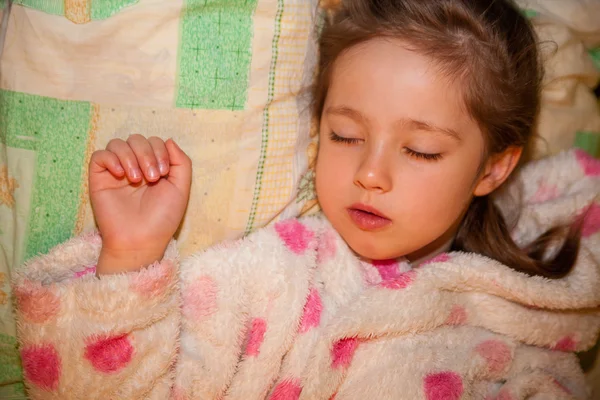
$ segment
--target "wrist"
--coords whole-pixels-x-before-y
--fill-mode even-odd
[[[103,247],[100,253],[96,270],[96,275],[104,275],[138,271],[162,259],[166,250],[166,246],[156,246],[144,249],[116,249]]]

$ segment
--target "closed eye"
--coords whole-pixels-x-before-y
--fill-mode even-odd
[[[419,159],[429,161],[439,161],[442,157],[442,155],[438,153],[434,154],[417,152],[409,148],[405,148],[406,153],[410,156]]]
[[[357,144],[363,141],[361,140],[363,139],[353,138],[348,138],[337,135],[335,132],[331,132],[330,135],[330,140],[337,143],[348,144]]]

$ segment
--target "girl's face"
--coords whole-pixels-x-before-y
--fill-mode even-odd
[[[453,238],[474,194],[481,195],[494,189],[484,185],[487,167],[478,175],[484,151],[484,140],[478,124],[467,114],[459,89],[439,73],[428,58],[403,47],[403,42],[391,39],[376,39],[357,46],[342,54],[335,63],[320,125],[320,145],[316,171],[316,190],[323,212],[350,247],[362,257],[378,260],[405,256],[413,261],[444,248]]]

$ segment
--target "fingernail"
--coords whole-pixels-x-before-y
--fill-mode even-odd
[[[124,173],[124,170],[122,166],[120,165],[119,165],[115,166],[115,168],[116,172],[120,173]]]
[[[141,171],[139,169],[135,168],[131,168],[130,170],[130,174],[132,178],[137,180],[138,179],[141,177]]]
[[[159,165],[159,169],[162,176],[168,172],[167,166],[164,162],[160,162]]]
[[[148,169],[148,175],[150,179],[155,179],[159,178],[158,170],[155,167],[151,166]]]

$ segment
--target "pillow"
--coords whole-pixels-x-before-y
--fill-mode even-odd
[[[560,152],[574,146],[580,147],[600,158],[600,110],[593,90],[600,81],[600,4],[597,0],[577,0],[561,1],[533,0],[518,0],[519,5],[526,10],[526,14],[532,18],[532,22],[540,40],[545,69],[545,76],[538,132],[542,139],[537,144],[537,156],[539,157]]]
[[[194,161],[194,176],[189,209],[177,238],[183,256],[226,239],[235,238],[275,220],[298,215],[311,199],[295,200],[298,187],[310,161],[310,113],[307,98],[299,93],[310,84],[316,59],[314,37],[317,0],[13,0],[0,65],[0,323],[0,386],[0,399],[24,394],[20,381],[9,285],[11,269],[73,236],[95,228],[87,191],[87,164],[93,151],[104,147],[110,139],[137,133],[175,139]]]

